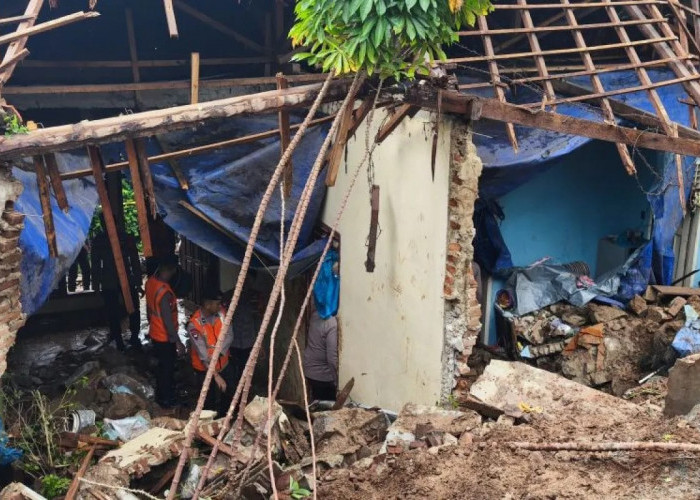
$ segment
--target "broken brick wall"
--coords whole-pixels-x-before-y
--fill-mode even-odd
[[[19,236],[24,224],[24,215],[15,210],[14,203],[22,191],[22,184],[15,180],[12,176],[9,168],[0,165],[0,206],[3,210],[0,219],[0,377],[5,371],[7,366],[6,357],[9,350],[14,344],[18,330],[24,325],[26,317],[22,312],[20,300],[20,271],[21,251],[19,245]]]
[[[443,364],[441,399],[445,402],[452,394],[458,401],[461,392],[468,389],[467,377],[470,369],[466,363],[481,331],[481,306],[477,299],[477,285],[472,270],[473,252],[473,240],[476,232],[473,221],[474,205],[478,196],[478,183],[482,168],[482,162],[472,141],[472,136],[469,124],[462,120],[455,120],[451,129],[450,152],[450,174],[448,214],[447,249],[443,295],[445,300]]]

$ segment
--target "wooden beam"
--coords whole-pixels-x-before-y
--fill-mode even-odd
[[[173,159],[188,157],[204,153],[237,145],[246,144],[280,135],[280,129],[272,130],[226,140],[172,152],[146,157],[146,164],[154,164]],[[92,170],[88,169],[61,174],[63,180],[79,178],[92,175]],[[125,169],[129,166],[127,161],[110,164],[105,167],[107,172]],[[331,121],[335,118],[335,114],[326,117],[315,119],[310,122],[309,127],[314,126]],[[290,126],[290,130],[295,130],[299,128],[300,124],[295,124]]]
[[[56,158],[54,154],[49,154],[43,157],[47,168],[53,191],[57,201],[59,208],[65,212],[68,212],[69,206],[57,163]]]
[[[291,138],[290,119],[288,111],[283,110],[278,113],[278,125],[280,133],[280,154],[283,155],[289,145]],[[284,190],[284,195],[287,200],[291,196],[293,184],[293,162],[291,156],[284,168],[283,176]],[[282,90],[288,88],[288,82],[282,73],[276,74],[277,82],[277,86],[278,90]]]
[[[89,11],[87,12],[81,11],[66,16],[42,23],[26,29],[13,32],[0,37],[0,45],[2,45],[13,42],[20,39],[44,32],[79,21],[92,18],[99,17],[100,13],[93,11]]]
[[[46,171],[44,165],[44,158],[38,155],[34,157],[34,165],[36,173],[38,190],[42,210],[42,214],[47,242],[48,248],[49,256],[54,258],[58,257],[58,253],[55,229],[51,204],[49,186],[46,177]]]
[[[155,219],[157,215],[157,204],[155,196],[153,179],[152,178],[146,147],[146,143],[144,139],[137,139],[135,142],[137,157],[138,162],[145,193],[144,193],[149,203],[149,207],[152,219]]]
[[[191,52],[191,62],[190,66],[191,70],[191,74],[190,103],[195,104],[199,102],[199,86],[200,64],[200,56],[198,52]]]
[[[0,87],[9,80],[17,63],[6,65],[5,63],[15,58],[17,54],[22,52],[25,47],[27,40],[26,36],[12,43],[8,48],[2,61],[5,67],[0,73]],[[33,26],[43,4],[43,0],[29,0],[25,13],[26,19],[19,24],[16,31],[25,31]]]
[[[700,15],[693,14],[692,18],[693,22],[694,33],[694,37],[696,44],[696,46],[700,46]],[[691,0],[692,7],[697,11],[700,11],[700,0]]]
[[[570,9],[565,10],[567,20],[572,29],[572,33],[577,47],[586,49],[587,45],[582,33],[578,28],[578,23],[574,11]],[[616,147],[620,156],[623,165],[629,174],[633,174],[636,170],[633,159],[627,148],[624,144],[617,143]],[[600,103],[601,108],[606,121],[612,124],[616,123],[616,119],[611,106],[607,98],[601,98]],[[601,93],[605,92],[601,79],[598,75],[592,74],[590,78],[593,88],[597,93]],[[582,52],[581,56],[585,67],[589,71],[595,71],[595,65],[590,54],[586,52]],[[569,0],[561,0],[563,5],[568,5]],[[553,85],[551,90],[554,92]]]
[[[210,17],[180,0],[174,0],[174,6],[181,10],[190,16],[198,20],[216,30],[236,40],[245,46],[257,52],[268,55],[267,54],[266,48],[241,34],[222,23]]]
[[[491,36],[505,35],[509,36],[522,35],[532,33],[545,34],[554,32],[571,31],[570,25],[558,25],[552,26],[538,22],[537,26],[530,28],[512,28],[500,29],[480,28],[477,30],[461,31],[457,32],[460,37],[475,36],[482,36],[486,35]],[[617,26],[636,26],[640,24],[654,24],[662,21],[652,19],[647,20],[640,20],[622,21],[618,24],[607,22],[578,24],[578,29],[583,30],[596,30],[606,28],[611,28]],[[565,12],[557,15],[557,21],[565,16]],[[517,36],[518,41],[523,37]],[[499,48],[503,48],[502,44]],[[579,20],[581,16],[579,13]]]
[[[104,165],[99,148],[95,146],[88,146],[88,152],[93,172],[95,182],[103,213],[108,237],[111,247],[123,297],[126,310],[128,314],[132,314],[135,310],[132,298],[130,286],[126,272],[124,259],[114,216],[111,206],[104,178]]]
[[[126,23],[128,44],[131,64],[133,81],[137,84],[141,82],[140,71],[138,65],[138,53],[133,18],[133,12],[128,6],[125,10],[125,19]],[[136,103],[138,108],[142,107],[139,91],[135,91],[134,94]]]
[[[22,86],[6,87],[2,95],[22,95],[82,93],[102,93],[136,91],[147,91],[181,89],[190,89],[190,80],[113,84],[92,84],[70,85]],[[258,77],[256,78],[241,78],[206,80],[200,82],[200,88],[217,88],[240,87],[263,85],[275,85],[277,80],[273,77]],[[288,76],[289,83],[306,83],[323,81],[325,76],[317,74],[308,74],[304,75],[292,75]]]
[[[81,483],[81,479],[85,474],[91,462],[93,456],[98,445],[94,444],[89,448],[88,452],[82,460],[81,464],[78,470],[74,476],[65,497],[65,500],[74,500],[77,496],[79,488]]]
[[[347,107],[342,112],[339,122],[339,126],[336,133],[332,147],[327,156],[328,166],[325,183],[330,187],[335,185],[338,173],[344,154],[349,136],[349,131],[353,123],[353,109],[357,94],[357,90],[355,93],[349,96]],[[358,89],[362,85],[358,85]]]
[[[125,143],[134,194],[135,203],[137,210],[138,224],[145,257],[149,257],[153,256],[152,246],[148,221],[148,211],[146,205],[146,195],[144,191],[136,148],[135,142],[129,138]]]
[[[546,79],[549,75],[546,63],[543,55],[538,55],[542,52],[536,32],[526,33],[532,52],[536,54],[534,57],[535,65],[538,69],[540,77],[545,78],[544,83],[545,96],[543,99],[543,107],[545,101],[557,99],[556,98],[551,82]],[[527,0],[517,0],[518,5],[525,7],[520,12],[523,25],[526,28],[534,28],[534,24],[527,4]],[[492,59],[490,62],[494,62]]]
[[[168,162],[179,185],[181,189],[186,191],[189,190],[189,184],[187,178],[184,173],[177,160],[178,159],[170,158]],[[166,148],[165,144],[159,136],[155,136],[155,139],[160,148],[166,153],[170,152]]]
[[[398,126],[405,117],[414,115],[421,109],[411,104],[404,104],[399,107],[384,125],[377,133],[376,142],[379,143],[383,142]]]
[[[353,120],[351,125],[347,133],[347,140],[354,136],[358,129],[361,124],[372,109],[374,105],[374,98],[368,96],[362,100],[360,106],[353,111]]]
[[[614,112],[619,117],[638,124],[652,128],[661,129],[665,126],[658,117],[652,113],[630,105],[623,102],[612,99],[607,99]],[[601,98],[589,97],[594,93],[592,89],[577,85],[564,80],[554,80],[553,84],[556,92],[564,95],[577,96],[589,96],[581,101],[599,105]],[[679,124],[678,129],[679,136],[691,139],[700,140],[700,132]]]
[[[666,1],[656,0],[627,0],[623,1],[616,1],[615,4],[619,6],[655,5],[666,5]],[[563,8],[567,9],[585,9],[595,7],[604,7],[605,3],[592,2],[590,3],[580,3],[570,4]],[[562,5],[554,3],[555,4],[532,4],[527,6],[528,9],[563,9]],[[495,10],[521,10],[524,8],[520,5],[508,4],[497,4],[499,3],[493,5]]]
[[[17,16],[5,18],[0,19],[0,26],[3,26],[8,24],[12,24],[24,21],[30,20],[34,20],[36,16],[30,15],[19,15],[21,16]]]
[[[676,52],[666,43],[656,43],[653,47],[659,56],[665,58],[671,58],[685,55],[676,38],[672,35],[671,40],[675,41]],[[679,61],[668,63],[668,65],[678,78],[682,78],[687,77],[695,73],[695,70],[691,71],[684,61]],[[700,85],[696,82],[690,82],[682,84],[686,91],[696,104],[700,105]],[[632,5],[625,7],[626,12],[634,19],[646,19],[646,17],[638,6]],[[653,25],[640,25],[638,29],[647,37],[652,38],[660,34]],[[660,24],[661,30],[668,37],[673,34],[671,28],[665,23]],[[663,19],[663,17],[658,9],[653,4],[650,9],[656,19]]]
[[[505,93],[504,89],[501,86],[501,80],[498,65],[495,61],[491,60],[488,64],[491,81],[497,99],[502,102],[506,102]],[[506,133],[513,149],[516,153],[518,150],[518,143],[513,124],[506,123]],[[491,38],[488,34],[482,37],[485,52],[487,56],[492,56],[495,54]],[[487,20],[485,16],[478,16],[478,25],[481,30],[488,30]]]
[[[505,122],[510,122],[527,127],[544,129],[560,133],[597,139],[615,143],[618,142],[632,146],[691,156],[700,156],[700,143],[696,140],[669,136],[645,130],[634,129],[582,119],[540,110],[533,110],[508,103],[501,103],[494,99],[488,99],[465,95],[452,91],[442,91],[442,112],[471,116],[474,108],[478,108],[482,118]],[[437,110],[437,97],[424,98],[408,96],[407,101],[415,105]]]
[[[20,134],[8,137],[0,137],[0,160],[71,149],[94,144],[122,141],[130,137],[143,137],[200,125],[208,120],[225,118],[233,116],[270,113],[285,109],[309,106],[315,99],[322,84],[311,84],[280,91],[276,90],[183,106],[137,113],[91,121],[85,121],[74,124],[39,129],[26,134]],[[343,99],[350,84],[349,80],[331,81],[325,102]]]
[[[32,60],[25,63],[22,67],[31,68],[56,68],[101,69],[132,68],[132,61],[121,60],[63,61]],[[252,57],[212,58],[200,58],[200,66],[218,66],[241,65],[264,63],[271,59],[265,56],[254,56]],[[190,65],[192,59],[163,59],[161,60],[138,60],[137,64],[139,68],[183,67]]]
[[[24,48],[9,59],[10,60],[0,62],[0,72],[5,69],[11,67],[9,66],[14,66],[28,56],[30,53],[28,49]]]
[[[163,0],[166,17],[170,38],[174,39],[179,37],[178,29],[172,0]]]
[[[497,54],[493,56],[480,56],[472,57],[447,59],[441,62],[444,64],[455,63],[480,62],[494,60],[526,58],[538,56],[548,56],[570,54],[577,54],[585,51],[583,49],[575,48],[567,48],[565,49],[558,49],[507,54]],[[586,49],[585,52],[594,52],[619,49],[653,44],[657,45],[663,42],[674,40],[675,36],[667,36],[665,37],[639,40],[626,43],[619,43],[591,46]]]

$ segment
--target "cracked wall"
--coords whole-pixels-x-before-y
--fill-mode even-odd
[[[442,374],[441,401],[447,401],[452,395],[458,402],[465,394],[469,385],[468,377],[470,369],[466,363],[481,331],[481,306],[477,299],[477,284],[472,270],[474,229],[473,219],[474,205],[478,196],[478,182],[482,169],[482,164],[473,141],[469,124],[464,121],[455,119],[451,128],[450,145],[450,173],[448,211],[447,246],[443,294],[445,306],[444,319],[444,341],[442,357]]]

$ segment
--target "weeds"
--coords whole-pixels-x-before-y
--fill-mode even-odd
[[[42,489],[42,495],[50,499],[62,496],[67,493],[72,480],[66,477],[61,477],[55,474],[50,474],[45,476],[41,479]]]
[[[305,488],[301,487],[299,483],[292,477],[290,477],[290,495],[292,499],[299,500],[310,497],[311,495],[311,491]]]
[[[25,134],[29,131],[27,127],[22,123],[17,115],[12,114],[12,115],[9,114],[4,116],[4,120],[5,136],[10,136],[20,134]]]

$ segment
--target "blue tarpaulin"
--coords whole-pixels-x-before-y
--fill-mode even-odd
[[[178,163],[189,183],[189,191],[182,190],[169,163],[151,165],[159,211],[168,225],[192,242],[223,259],[236,264],[240,264],[260,201],[280,157],[279,138],[270,138],[256,142],[180,159]],[[32,314],[39,309],[76,257],[85,240],[97,202],[97,195],[92,177],[64,182],[71,209],[65,215],[51,198],[58,243],[59,258],[49,258],[35,174],[15,168],[13,173],[24,186],[24,191],[17,203],[17,209],[28,215],[20,240],[22,251],[22,302],[25,313]],[[161,136],[160,143],[167,149],[181,149],[270,130],[277,127],[277,116],[232,119],[197,129],[174,132]],[[285,235],[288,232],[304,186],[329,126],[318,126],[308,130],[293,154],[294,179],[291,196],[285,202]],[[312,231],[320,212],[325,190],[323,176],[318,177],[290,269],[292,275],[302,271],[315,261],[325,245],[325,240],[313,240]],[[255,247],[253,267],[275,268],[279,260],[279,234],[282,211],[279,189],[276,189],[266,212]],[[79,152],[75,154],[58,154],[59,171],[64,172],[89,168],[87,157]],[[125,160],[126,154],[122,144],[113,144],[102,147],[104,162],[108,164]],[[180,205],[180,201],[186,202],[225,229],[225,234]],[[156,140],[150,140],[147,145],[149,156],[163,152]]]
[[[474,216],[477,233],[475,241],[475,258],[483,270],[495,275],[506,273],[512,265],[510,254],[500,233],[499,223],[503,216],[497,204],[498,199],[552,166],[559,159],[588,143],[592,139],[519,126],[515,127],[519,148],[518,152],[514,151],[506,135],[504,123],[481,120],[475,126],[475,142],[484,167],[479,186],[480,201]],[[659,178],[647,196],[654,214],[654,224],[650,259],[640,259],[640,264],[651,263],[654,279],[661,284],[669,284],[672,278],[674,260],[673,251],[673,235],[683,220],[683,212],[680,202],[678,178],[674,155],[659,155],[661,161],[656,166]],[[656,89],[671,119],[689,127],[688,106],[680,101],[687,96],[681,84]],[[557,113],[598,122],[604,121],[599,111],[581,102],[557,105]],[[633,87],[639,85],[636,74],[630,71],[600,74],[605,90]],[[637,92],[615,96],[615,99],[655,114],[646,92]],[[682,196],[688,199],[695,167],[695,158],[683,158],[682,172],[685,191]],[[540,97],[527,87],[518,87],[517,93],[506,96],[509,102],[517,103],[536,102]],[[649,70],[652,81],[667,80],[674,77],[664,70]],[[573,83],[590,87],[588,76],[571,79]],[[650,276],[649,267],[638,271],[643,275]],[[488,89],[479,92],[492,97]]]

